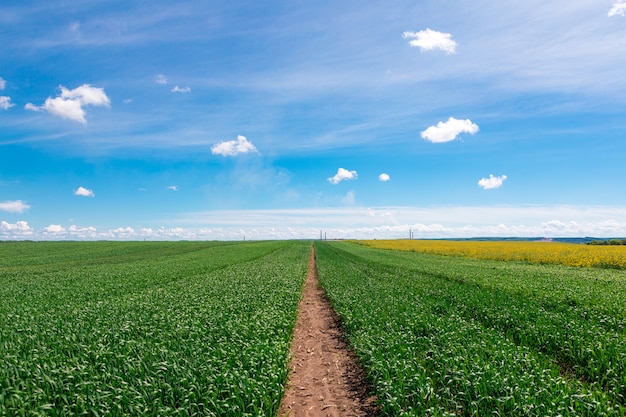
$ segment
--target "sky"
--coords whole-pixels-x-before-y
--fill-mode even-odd
[[[315,239],[322,233],[328,238],[414,238],[495,237],[624,237],[626,229],[626,0],[501,1],[473,0],[316,1],[138,0],[5,0],[0,11],[0,240],[164,240]]]

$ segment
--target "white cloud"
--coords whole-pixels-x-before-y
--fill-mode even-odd
[[[168,84],[168,79],[162,74],[158,74],[155,79],[156,83],[164,85]]]
[[[0,109],[5,110],[7,110],[15,105],[12,103],[11,102],[11,98],[8,96],[0,96]],[[0,91],[5,89],[6,85],[6,80],[4,80],[1,76],[0,79]]]
[[[440,122],[435,126],[431,126],[422,132],[420,136],[424,139],[434,143],[443,143],[455,140],[460,133],[469,133],[473,135],[479,131],[479,126],[468,119],[464,120],[460,120],[450,117],[447,122]]]
[[[178,186],[174,185],[170,186],[168,186],[167,189],[173,191],[178,191]]]
[[[62,225],[56,224],[52,224],[48,226],[43,228],[43,232],[46,234],[61,234],[65,233],[65,229]]]
[[[452,35],[448,33],[443,33],[429,29],[428,29],[417,32],[412,32],[408,31],[403,33],[403,39],[413,39],[409,41],[410,46],[414,47],[418,47],[423,51],[429,51],[439,49],[449,54],[455,54],[457,43],[452,39]]]
[[[182,88],[177,85],[170,91],[173,92],[184,93],[188,93],[192,90],[191,89],[190,87],[186,87]]]
[[[386,182],[390,180],[390,176],[389,175],[385,173],[381,173],[379,176],[379,181],[384,182]]]
[[[93,191],[84,187],[80,186],[79,188],[74,191],[74,195],[79,196],[90,197],[94,197],[95,195]]]
[[[15,200],[17,201],[7,201],[0,203],[0,210],[8,212],[21,213],[25,212],[24,211],[29,209],[30,207],[29,205],[20,200]]]
[[[33,236],[34,230],[29,226],[27,222],[23,221],[17,221],[16,223],[12,224],[5,221],[0,221],[0,238],[7,239],[20,239],[29,238]]]
[[[9,108],[14,106],[15,105],[11,103],[11,98],[7,96],[0,96],[0,109],[4,110],[8,110]]]
[[[237,140],[226,141],[215,144],[211,149],[212,153],[216,155],[230,156],[234,156],[238,154],[254,152],[258,152],[255,146],[250,142],[243,135],[238,135]]]
[[[489,189],[493,189],[500,188],[503,184],[503,182],[507,179],[506,175],[495,177],[491,174],[490,174],[489,178],[483,178],[478,181],[478,185],[482,187],[486,190]]]
[[[135,235],[136,233],[134,229],[130,227],[121,227],[110,231],[111,236],[118,238],[125,238],[130,237]]]
[[[626,10],[626,2],[615,2],[612,6],[612,7],[608,13],[608,16],[611,17],[617,15],[625,16]]]
[[[12,224],[0,221],[0,239],[11,239],[150,240],[240,240],[245,235],[247,239],[317,239],[321,228],[329,238],[347,238],[362,239],[407,237],[410,228],[416,238],[513,237],[617,237],[626,236],[626,208],[605,206],[448,206],[442,207],[380,207],[368,208],[354,207],[307,209],[259,210],[231,210],[188,213],[174,220],[175,227],[121,227],[109,229],[97,229],[92,226],[82,227],[53,224],[38,230],[32,229],[27,222],[21,221]]]
[[[41,111],[41,108],[31,103],[28,103],[23,107],[27,110],[34,111]]]
[[[72,224],[67,230],[68,235],[72,237],[72,238],[81,239],[97,238],[97,230],[94,226],[83,227],[79,227]]]
[[[192,239],[240,239],[242,230],[252,238],[283,239],[294,238],[315,239],[321,229],[328,233],[328,238],[395,238],[406,237],[410,227],[414,232],[414,236],[420,238],[443,238],[492,236],[497,237],[582,237],[586,236],[605,237],[626,236],[626,207],[562,206],[458,206],[454,207],[391,207],[369,208],[351,207],[335,208],[266,210],[211,211],[186,214],[175,222],[179,226],[189,225],[178,236],[196,235]]]
[[[357,178],[358,176],[357,171],[350,171],[343,168],[338,168],[337,172],[334,176],[327,179],[330,183],[335,184],[335,185],[344,180],[352,180]]]
[[[88,84],[84,84],[72,90],[69,90],[63,86],[59,87],[61,91],[60,95],[54,98],[48,97],[43,106],[36,106],[31,103],[25,104],[25,109],[35,111],[44,110],[51,114],[62,118],[76,121],[81,123],[86,124],[85,111],[83,107],[89,105],[110,107],[110,101],[103,88],[94,87]]]

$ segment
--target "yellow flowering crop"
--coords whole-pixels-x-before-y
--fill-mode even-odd
[[[508,241],[464,241],[442,240],[364,240],[357,243],[376,248],[444,255],[460,256],[481,259],[512,261],[521,261],[548,264],[557,264],[580,267],[591,267],[596,266],[616,268],[626,268],[626,246],[602,245],[588,245],[552,242]]]

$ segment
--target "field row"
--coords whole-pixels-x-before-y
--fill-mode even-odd
[[[286,363],[297,306],[310,252],[310,242],[270,242],[235,244],[180,242],[176,243],[84,243],[17,243],[0,245],[0,355],[0,415],[138,415],[273,416],[277,411],[287,373]]]
[[[530,262],[534,263],[564,265],[580,267],[600,267],[626,269],[626,246],[604,245],[587,245],[553,242],[505,241],[465,241],[443,240],[370,240],[358,242],[370,247],[432,254],[460,256],[478,259]]]
[[[315,244],[320,280],[343,321],[350,342],[360,356],[371,379],[385,415],[465,415],[540,416],[555,415],[624,415],[626,411],[626,337],[625,332],[626,300],[623,296],[626,282],[623,271],[595,269],[593,277],[583,278],[575,274],[589,269],[488,261],[371,249],[348,243],[334,242]]]

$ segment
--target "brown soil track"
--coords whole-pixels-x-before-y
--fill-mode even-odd
[[[294,331],[291,352],[290,378],[277,416],[304,417],[373,417],[378,414],[374,397],[368,397],[369,388],[365,380],[365,374],[358,364],[357,356],[349,349],[342,332],[339,319],[330,304],[324,292],[319,286],[315,258],[314,247],[309,264],[309,269],[298,311],[298,316]]]

